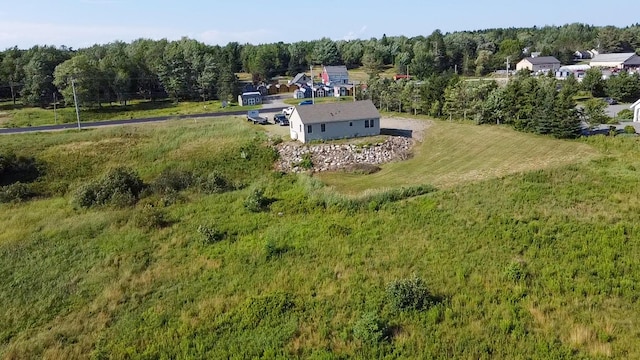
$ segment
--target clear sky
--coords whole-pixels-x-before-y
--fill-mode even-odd
[[[156,39],[166,38],[172,40],[187,36],[207,43],[224,45],[231,41],[256,44],[282,41],[287,43],[328,37],[334,40],[401,35],[409,36],[428,35],[437,28],[445,32],[502,27],[521,27],[555,25],[578,22],[596,25],[628,26],[640,21],[640,0],[627,1],[619,4],[592,0],[571,1],[545,0],[528,1],[484,0],[368,0],[328,0],[322,1],[286,0],[152,0],[2,0],[11,4],[0,7],[0,50],[16,45],[21,48],[28,48],[34,45],[62,45],[78,48],[120,40],[128,42],[141,37]]]

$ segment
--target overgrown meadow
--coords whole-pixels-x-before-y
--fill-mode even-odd
[[[635,137],[597,137],[569,141],[553,140],[500,128],[460,124],[434,123],[411,161],[411,184],[362,193],[353,178],[339,185],[345,196],[314,176],[283,174],[271,170],[277,155],[264,131],[237,118],[229,118],[90,130],[8,136],[0,137],[2,186],[0,214],[0,356],[9,359],[48,358],[287,358],[416,358],[511,359],[640,358],[638,284],[640,279],[639,170],[640,145]],[[418,179],[444,179],[483,157],[491,165],[509,152],[480,152],[458,160],[457,165],[438,165],[428,150],[452,142],[462,132],[471,155],[489,132],[535,139],[539,156],[515,172],[504,169],[487,177],[441,182],[436,186]],[[585,154],[562,164],[546,159],[558,149]],[[396,179],[404,176],[398,164],[385,165],[398,171]],[[444,150],[437,158],[446,163],[449,154]],[[522,152],[533,142],[520,141]]]

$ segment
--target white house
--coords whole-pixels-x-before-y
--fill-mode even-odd
[[[306,143],[315,140],[326,140],[380,135],[380,114],[376,108],[370,100],[352,102],[339,102],[310,105],[300,105],[296,107],[289,119],[290,125],[290,135],[292,139]]]
[[[623,69],[634,69],[640,67],[640,57],[634,53],[614,53],[610,54],[601,54],[597,55],[591,60],[590,65],[593,67],[614,68]]]
[[[632,104],[630,108],[633,110],[634,115],[633,122],[640,122],[640,99],[633,104]]]
[[[517,71],[527,69],[532,72],[538,72],[543,71],[545,72],[554,71],[554,72],[560,68],[561,64],[559,60],[552,56],[539,56],[537,57],[528,57],[523,59],[517,63],[516,68]]]
[[[562,66],[557,70],[555,74],[557,79],[564,80],[568,78],[572,73],[578,81],[582,81],[587,71],[591,68],[590,65],[565,65],[567,66]]]

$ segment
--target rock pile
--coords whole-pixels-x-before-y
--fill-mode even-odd
[[[310,170],[315,172],[341,170],[356,164],[367,164],[376,165],[393,161],[407,159],[410,155],[410,151],[413,143],[410,138],[390,136],[384,142],[376,144],[324,144],[308,145],[290,142],[278,144],[276,148],[280,156],[276,166],[276,170],[287,172],[300,172]],[[313,165],[312,169],[304,168],[305,157],[310,157]]]

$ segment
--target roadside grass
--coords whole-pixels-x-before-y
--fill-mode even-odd
[[[109,128],[0,137],[0,148],[44,160],[48,170],[38,182],[45,189],[60,189],[26,202],[0,204],[0,318],[0,358],[369,358],[532,358],[545,359],[636,358],[640,356],[640,304],[636,285],[640,281],[639,196],[640,143],[636,138],[602,137],[566,142],[494,128],[439,122],[428,129],[423,144],[412,161],[424,159],[414,167],[435,168],[434,182],[443,179],[438,191],[403,201],[381,201],[372,206],[343,207],[328,201],[325,186],[313,176],[273,173],[264,132],[239,117]],[[172,200],[152,193],[133,206],[82,209],[72,206],[73,191],[83,183],[100,177],[109,168],[122,165],[133,168],[149,184],[166,168],[207,173],[217,169],[246,186],[222,194],[204,194],[194,189],[183,190]],[[437,300],[425,310],[399,311],[391,306],[385,288],[392,281],[415,276],[421,277]],[[374,343],[362,343],[353,330],[365,314],[373,314],[388,326],[390,336]],[[150,204],[167,215],[169,226],[151,230],[138,227],[133,219]],[[255,187],[262,188],[271,205],[264,212],[249,212],[242,204]],[[491,173],[477,157],[496,166],[518,165],[517,156],[536,167]],[[214,229],[224,237],[216,243],[204,243],[198,226]],[[559,149],[584,155],[555,163],[547,158]],[[417,171],[410,177],[428,183],[428,170]],[[486,175],[455,180],[479,167]],[[541,158],[540,164],[512,143],[516,142]],[[332,198],[347,203],[355,198],[333,192]],[[399,167],[397,177],[413,170]],[[459,159],[448,166],[445,159]]]
[[[431,184],[439,188],[449,188],[460,184],[500,177],[511,174],[561,166],[574,163],[587,161],[598,155],[598,151],[586,144],[574,141],[558,141],[542,136],[534,136],[527,134],[520,134],[506,127],[484,126],[436,121],[432,121],[425,131],[423,140],[414,148],[414,153],[411,159],[383,165],[381,171],[368,175],[348,174],[340,172],[318,174],[319,179],[337,191],[343,193],[356,194],[375,189],[382,189],[423,184]]]
[[[80,122],[87,122],[146,118],[149,117],[176,116],[203,113],[211,113],[227,111],[259,109],[260,106],[239,107],[234,102],[223,108],[220,101],[194,102],[183,102],[177,103],[167,100],[159,100],[157,101],[130,101],[127,105],[113,104],[104,105],[99,108],[80,108]],[[77,120],[74,106],[59,108],[54,112],[53,108],[48,109],[28,107],[20,105],[15,106],[11,103],[0,103],[0,127],[24,127],[65,123],[73,123]]]

